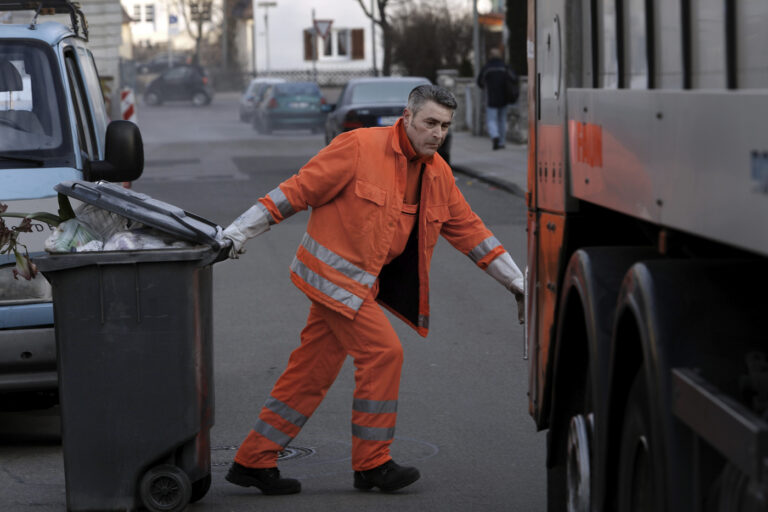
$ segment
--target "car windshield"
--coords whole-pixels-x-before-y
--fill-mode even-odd
[[[282,97],[287,96],[320,96],[320,91],[316,84],[312,83],[288,83],[284,84],[279,84],[276,88],[276,96]]]
[[[51,158],[73,157],[71,139],[64,123],[66,116],[63,88],[59,82],[58,73],[54,73],[55,63],[50,49],[38,43],[24,41],[12,42],[6,40],[0,48],[0,157],[0,168],[14,166],[22,158],[43,163]]]
[[[401,81],[396,81],[366,82],[355,85],[351,93],[350,103],[355,104],[388,103],[395,103],[406,104],[410,92],[414,88],[425,83],[424,81]]]

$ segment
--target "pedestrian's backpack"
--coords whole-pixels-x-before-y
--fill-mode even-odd
[[[519,81],[517,76],[511,69],[507,69],[505,84],[507,104],[514,104],[517,100],[519,96]]]

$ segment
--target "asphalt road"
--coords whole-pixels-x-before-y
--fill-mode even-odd
[[[423,478],[397,494],[354,491],[350,466],[350,415],[353,386],[353,364],[348,360],[328,395],[279,464],[284,475],[302,480],[303,490],[299,495],[271,497],[227,483],[223,478],[236,449],[253,424],[265,398],[285,365],[308,313],[309,302],[290,282],[287,269],[305,227],[307,213],[300,213],[247,245],[248,251],[240,260],[217,263],[214,268],[214,350],[216,423],[211,433],[213,463],[211,491],[191,511],[267,510],[272,511],[492,511],[542,511],[546,508],[543,434],[537,433],[527,411],[527,362],[523,360],[523,329],[517,324],[513,297],[442,239],[432,262],[431,333],[425,340],[391,317],[405,349],[396,438],[391,452],[399,463],[418,466]],[[237,119],[236,97],[219,96],[211,106],[197,109],[181,104],[139,109],[139,123],[145,140],[146,171],[133,188],[202,216],[224,226],[303,164],[323,145],[322,136],[298,131],[261,136]],[[55,411],[0,416],[0,511],[64,511],[65,491],[61,445],[56,441]],[[525,211],[523,199],[457,174],[460,190],[522,268],[525,263]],[[110,418],[95,418],[107,427]]]

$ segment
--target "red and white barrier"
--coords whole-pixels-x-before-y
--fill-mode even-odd
[[[122,119],[137,123],[137,119],[133,89],[125,87],[121,92],[121,109]]]
[[[133,89],[126,87],[121,92],[120,96],[121,100],[121,116],[123,120],[130,121],[137,124],[137,119]],[[123,188],[131,188],[131,182],[123,182]]]

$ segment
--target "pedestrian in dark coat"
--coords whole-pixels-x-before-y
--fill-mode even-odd
[[[501,57],[501,53],[498,48],[492,48],[489,53],[489,58],[477,77],[477,84],[480,88],[485,90],[486,118],[488,135],[492,138],[494,151],[505,147],[506,131],[507,106],[510,101],[508,85],[511,80],[516,84],[516,76],[505,64]]]

